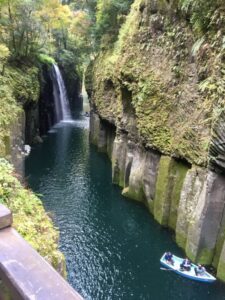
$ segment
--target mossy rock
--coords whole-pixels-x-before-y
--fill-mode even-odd
[[[176,162],[175,160],[174,165],[174,175],[173,173],[174,179],[173,186],[171,196],[171,204],[170,208],[169,219],[168,224],[170,228],[174,230],[176,229],[177,217],[177,211],[179,204],[179,202],[183,185],[184,181],[186,175],[188,170],[188,166],[181,162]]]
[[[122,194],[125,197],[135,200],[139,202],[144,202],[145,200],[145,195],[144,191],[142,187],[140,187],[138,191],[137,191],[130,187],[127,187],[123,189]]]
[[[170,183],[170,171],[173,163],[170,157],[164,156],[162,156],[160,160],[158,173],[156,185],[156,189],[154,203],[154,216],[157,221],[162,225],[167,225],[168,221],[170,204],[169,191],[170,188],[171,190]]]
[[[214,249],[212,250],[206,248],[202,248],[197,254],[197,255],[192,252],[190,248],[186,248],[186,252],[188,256],[192,261],[207,265],[210,265],[212,262],[213,257],[214,253]]]
[[[178,245],[179,246],[183,249],[185,249],[186,243],[186,241],[187,237],[180,234],[181,233],[176,233],[176,242]]]
[[[223,280],[221,281],[225,282],[225,263],[224,261],[220,261],[218,267],[217,271],[217,275],[218,279]]]

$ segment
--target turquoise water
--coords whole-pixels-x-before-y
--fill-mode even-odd
[[[102,300],[119,299],[123,300],[136,299],[149,299],[156,300],[167,299],[171,300],[218,299],[225,299],[225,285],[219,282],[212,284],[199,283],[180,277],[172,272],[160,270],[159,260],[164,251],[169,250],[178,255],[183,255],[182,251],[175,244],[172,234],[158,225],[149,214],[145,207],[122,197],[120,188],[111,184],[111,164],[106,155],[97,152],[96,147],[89,145],[88,118],[81,117],[74,122],[61,124],[50,132],[43,143],[33,148],[30,155],[26,161],[26,174],[30,187],[36,192],[42,195],[43,202],[46,210],[52,212],[55,224],[60,228],[60,248],[66,256],[68,275],[68,280],[74,288],[80,292],[85,299]]]

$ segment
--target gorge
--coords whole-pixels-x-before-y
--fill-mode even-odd
[[[183,293],[190,298],[223,299],[225,275],[225,178],[224,115],[225,7],[223,1],[166,0],[56,1],[9,0],[0,2],[1,22],[0,27],[0,203],[10,208],[14,215],[14,227],[62,275],[66,277],[66,259],[69,283],[87,299],[119,298],[124,299],[164,299],[169,295],[171,299],[182,299]],[[182,256],[187,255],[191,260],[205,264],[218,277],[218,282],[213,286],[202,287],[198,284],[190,283],[160,270],[158,263],[161,254],[168,249]],[[81,90],[84,77],[90,104],[90,126],[88,103],[84,103],[86,115],[82,110]],[[31,156],[25,159],[25,145],[32,145]]]
[[[106,155],[98,152],[96,147],[89,143],[88,117],[80,116],[78,112],[73,123],[62,123],[54,128],[47,136],[42,144],[35,146],[26,160],[26,175],[29,181],[29,186],[41,196],[45,209],[53,215],[54,222],[60,231],[60,250],[65,254],[69,282],[86,300],[97,299],[175,299],[224,299],[225,285],[219,281],[212,285],[207,285],[200,283],[189,281],[169,272],[160,270],[159,260],[163,252],[168,249],[181,256],[185,255],[183,251],[177,246],[170,231],[162,228],[149,214],[145,207],[127,199],[122,196],[120,188],[112,184],[111,167],[110,161]]]
[[[223,165],[224,157],[223,128],[224,124],[223,97],[216,85],[221,77],[215,71],[223,68],[222,50],[213,44],[215,39],[220,40],[214,35],[220,27],[219,23],[209,25],[211,30],[198,41],[194,29],[185,17],[175,1],[162,2],[161,1],[135,1],[113,47],[103,50],[88,69],[86,83],[92,106],[91,125],[91,141],[98,146],[99,151],[107,152],[112,162],[112,181],[123,188],[122,195],[144,203],[150,212],[159,223],[175,231],[176,241],[191,259],[217,268],[217,276],[224,280],[224,193],[225,181]],[[221,6],[214,12],[222,18]]]

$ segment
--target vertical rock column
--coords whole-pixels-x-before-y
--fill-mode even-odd
[[[98,150],[101,152],[107,152],[107,129],[105,125],[104,127],[104,125],[100,120],[99,127],[98,142],[97,141]]]
[[[160,159],[160,155],[152,151],[148,151],[141,147],[134,147],[136,146],[130,142],[129,141],[126,162],[126,171],[125,178],[127,178],[124,191],[123,189],[123,195],[127,197],[131,198],[135,200],[144,202],[151,212],[153,213],[153,203],[155,196],[156,184],[158,172],[158,168]]]
[[[162,225],[167,226],[169,225],[174,230],[176,226],[177,214],[177,208],[179,204],[180,196],[184,179],[188,168],[186,165],[171,158],[166,156],[162,156],[160,160],[157,181],[156,186],[156,190],[154,202],[154,216],[157,221]]]
[[[193,215],[195,210],[206,179],[207,174],[207,170],[194,167],[187,172],[182,189],[178,209],[177,215],[178,215],[177,219],[176,228],[176,241],[181,248],[185,249],[190,221]]]
[[[205,264],[211,264],[213,257],[220,228],[223,216],[225,197],[225,177],[217,174],[213,172],[209,171],[207,177],[206,181],[203,188],[196,207],[188,229],[188,234],[186,247],[186,251],[188,255],[191,259],[195,261],[197,260]]]
[[[113,145],[115,139],[116,133],[116,127],[115,127],[111,125],[110,125],[107,130],[107,153],[109,158],[112,159]]]
[[[220,257],[219,262],[217,269],[217,277],[222,280],[225,281],[225,243],[224,243]]]
[[[155,196],[157,178],[158,176],[158,171],[160,159],[161,155],[157,153],[152,151],[147,151],[146,156],[145,165],[144,163],[143,180],[143,187],[145,195],[146,203],[147,207],[153,215],[153,208]]]
[[[177,161],[173,162],[172,178],[173,184],[172,182],[171,201],[169,216],[168,225],[171,229],[175,230],[176,228],[177,219],[178,215],[178,209],[181,196],[181,192],[183,187],[184,181],[186,175],[188,170],[188,166],[185,163]]]
[[[129,198],[139,201],[144,201],[145,197],[144,189],[143,184],[143,179],[144,167],[146,159],[146,151],[137,146],[137,148],[133,145],[127,148],[131,150],[129,151],[128,152],[126,166],[126,186],[123,191],[123,195]]]
[[[92,143],[97,146],[98,146],[99,135],[100,127],[100,119],[98,115],[92,111],[90,115],[90,139],[91,143]]]
[[[126,186],[125,185],[125,167],[126,163],[127,147],[127,136],[125,133],[121,133],[115,138],[113,146],[112,159],[112,179],[113,183],[117,184],[122,187]]]

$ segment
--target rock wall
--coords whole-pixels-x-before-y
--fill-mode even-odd
[[[101,119],[98,114],[92,111],[90,122],[90,137],[92,142],[98,147],[99,151],[107,152],[112,162],[112,182],[122,187],[122,194],[126,197],[143,203],[158,222],[162,225],[171,228],[175,233],[177,244],[182,247],[191,259],[208,265],[213,264],[218,270],[217,274],[220,279],[225,279],[224,269],[225,261],[225,245],[224,241],[225,225],[225,215],[224,211],[225,199],[225,179],[224,175],[218,174],[208,169],[199,167],[169,156],[164,155],[152,149],[147,149],[140,144],[136,143],[130,139],[128,132],[122,131],[115,128],[112,124]]]
[[[183,1],[135,0],[130,12],[120,30],[118,39],[114,45],[105,46],[87,70],[87,90],[91,100],[92,111],[91,122],[91,135],[101,151],[105,150],[109,124],[113,124],[115,136],[113,144],[111,135],[109,143],[113,149],[111,157],[112,163],[112,181],[121,186],[123,195],[144,203],[157,221],[175,231],[176,241],[186,252],[191,259],[206,264],[213,264],[217,269],[217,276],[225,281],[225,216],[224,211],[225,199],[224,195],[225,183],[225,129],[224,96],[225,92],[224,67],[224,27],[225,21],[224,2],[212,2],[207,6],[203,2],[190,0],[186,9]]]

